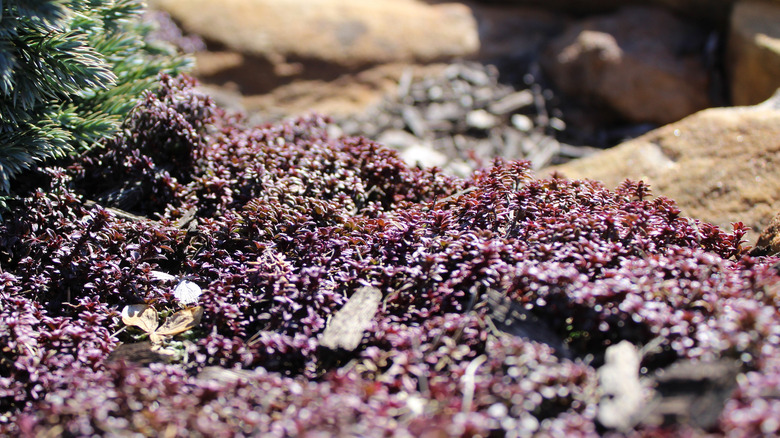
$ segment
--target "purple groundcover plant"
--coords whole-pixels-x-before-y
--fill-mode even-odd
[[[612,433],[597,421],[600,392],[597,372],[607,348],[621,341],[654,346],[642,359],[643,375],[682,360],[734,360],[740,365],[736,385],[709,434],[736,436],[771,434],[780,430],[780,279],[772,258],[750,258],[740,245],[746,229],[738,223],[731,232],[682,216],[672,200],[652,197],[646,184],[628,181],[612,192],[596,182],[532,178],[527,163],[498,161],[465,180],[405,165],[394,151],[362,138],[330,138],[325,117],[311,116],[273,126],[246,127],[239,116],[227,116],[187,78],[163,77],[161,90],[148,96],[128,117],[123,132],[69,165],[38,170],[29,193],[10,203],[0,233],[0,433],[17,435],[276,436],[592,436]],[[121,347],[143,345],[147,334],[127,325],[126,305],[146,305],[162,319],[181,315],[171,280],[161,280],[161,273],[183,276],[201,288],[202,315],[189,330],[164,341],[165,360],[143,363],[131,354],[118,358]],[[332,349],[319,345],[324,329],[355,292],[366,285],[380,290],[382,299],[357,349]],[[499,330],[489,296],[496,292],[545,328],[549,342]],[[630,432],[638,436],[696,435],[689,425],[638,425]]]

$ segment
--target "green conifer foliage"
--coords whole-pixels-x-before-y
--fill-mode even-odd
[[[174,48],[145,41],[151,25],[142,22],[143,3],[138,0],[0,0],[0,131],[0,194],[9,192],[12,177],[42,161],[88,150],[116,132],[124,117],[137,102],[143,91],[153,87],[160,72],[176,73],[189,67],[187,59],[176,57]]]

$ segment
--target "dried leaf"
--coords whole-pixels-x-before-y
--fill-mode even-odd
[[[125,325],[138,327],[148,333],[151,333],[155,331],[159,325],[157,312],[147,304],[137,304],[135,305],[129,305],[124,308],[122,312],[122,320]]]
[[[203,307],[200,306],[181,310],[175,313],[168,318],[149,338],[154,342],[156,338],[161,341],[164,336],[172,336],[184,332],[193,328],[199,324],[203,314]]]
[[[154,279],[160,281],[172,281],[176,279],[176,277],[170,274],[160,271],[156,271],[154,270],[149,272],[150,276]]]
[[[150,333],[149,338],[152,343],[152,344],[157,345],[161,344],[165,338],[165,336],[164,335],[160,335],[156,333]]]
[[[202,292],[201,288],[195,283],[185,279],[182,279],[175,288],[174,292],[174,296],[185,306],[197,303]]]

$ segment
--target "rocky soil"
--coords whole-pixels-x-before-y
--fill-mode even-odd
[[[778,81],[780,5],[774,2],[684,2],[665,9],[661,2],[634,2],[636,6],[617,9],[614,2],[600,2],[592,8],[600,13],[584,15],[574,2],[550,2],[544,10],[531,1],[442,4],[406,1],[391,7],[375,1],[371,7],[356,7],[348,1],[323,2],[317,10],[346,11],[350,13],[316,13],[302,3],[296,8],[262,1],[230,2],[218,16],[233,23],[229,26],[212,25],[198,17],[209,16],[210,1],[193,9],[176,0],[160,0],[152,4],[168,12],[185,31],[202,37],[207,44],[196,52],[199,75],[224,106],[248,110],[256,122],[267,122],[314,110],[334,116],[338,133],[366,136],[399,149],[409,162],[438,167],[462,175],[487,164],[495,156],[530,159],[535,170],[585,156],[712,106],[757,104],[771,95]],[[627,146],[628,161],[618,158],[626,172],[604,162],[617,152],[556,169],[566,175],[599,179],[611,186],[625,178],[649,178],[658,193],[676,198],[686,213],[723,226],[741,220],[760,232],[778,208],[771,189],[777,184],[770,171],[773,148],[780,137],[772,126],[729,143],[728,129],[707,130],[707,116],[686,120],[687,132],[708,132],[698,148],[671,141],[686,160],[650,159]],[[725,108],[722,117],[750,124],[751,114]],[[687,180],[662,178],[671,160]],[[401,28],[386,27],[387,22],[405,23]],[[319,22],[317,35],[305,33]],[[289,21],[302,29],[274,24]],[[709,148],[723,151],[707,157]],[[725,150],[737,150],[739,157],[727,154]],[[407,31],[422,28],[426,34]],[[728,202],[717,194],[728,193]]]
[[[626,178],[648,179],[657,194],[677,199],[684,213],[725,227],[740,220],[753,228],[752,242],[780,208],[775,189],[780,182],[772,170],[780,139],[776,109],[742,110],[729,105],[755,105],[769,98],[780,84],[780,1],[755,2],[727,0],[669,2],[656,0],[587,2],[526,0],[445,2],[412,0],[363,2],[348,0],[289,1],[253,0],[213,1],[155,0],[149,3],[174,19],[167,27],[205,42],[199,47],[184,39],[183,46],[196,54],[198,78],[222,106],[248,112],[253,123],[270,122],[313,111],[334,117],[333,134],[362,135],[398,149],[408,162],[464,175],[489,163],[494,156],[530,160],[537,171],[559,164],[554,170],[575,178],[596,178],[611,187]],[[596,153],[661,127],[641,139],[608,153]],[[711,107],[725,108],[685,118]],[[564,166],[567,161],[588,157]]]

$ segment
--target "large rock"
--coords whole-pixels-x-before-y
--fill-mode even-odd
[[[429,5],[416,0],[180,0],[152,0],[151,5],[167,12],[188,32],[196,34],[233,52],[259,57],[280,65],[310,60],[350,67],[398,61],[427,61],[467,55],[479,50],[479,42],[476,23],[468,7],[460,4]],[[287,66],[294,72],[296,67]]]
[[[772,219],[767,227],[762,232],[757,241],[755,250],[758,254],[775,255],[780,254],[780,213],[777,213]]]
[[[735,5],[731,20],[727,59],[731,77],[731,89],[733,105],[753,105],[766,99],[780,87],[780,2],[766,2],[742,1]]]
[[[780,92],[772,100],[760,105],[749,107],[715,108],[702,111],[671,125],[665,126],[604,152],[549,169],[570,178],[599,180],[612,189],[626,179],[643,180],[651,185],[655,195],[663,195],[675,200],[685,215],[696,218],[730,229],[731,223],[740,221],[753,228],[754,232],[748,236],[754,242],[756,237],[769,223],[775,213],[780,210],[780,174],[777,170],[780,166]]]
[[[619,117],[630,122],[664,124],[676,121],[710,105],[708,94],[708,76],[702,57],[702,49],[707,35],[703,30],[676,17],[667,11],[656,8],[630,7],[610,15],[586,19],[572,25],[559,37],[552,41],[542,60],[545,70],[560,90],[585,104],[603,106],[616,112]]]

